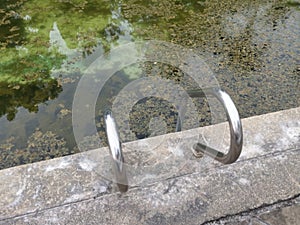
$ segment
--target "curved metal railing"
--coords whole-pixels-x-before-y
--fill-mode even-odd
[[[218,89],[206,89],[205,93],[201,90],[196,90],[188,91],[189,97],[205,97],[205,95],[211,95],[217,98],[222,105],[224,107],[229,124],[230,130],[230,145],[229,150],[227,154],[205,145],[201,143],[196,143],[193,147],[193,152],[196,157],[200,157],[205,154],[211,157],[224,164],[229,164],[235,162],[239,157],[241,153],[242,149],[243,141],[243,137],[242,124],[237,110],[234,103],[230,97],[225,91]]]
[[[105,114],[104,118],[106,130],[107,137],[110,151],[113,161],[113,171],[116,177],[117,184],[121,192],[126,192],[128,189],[128,181],[126,171],[123,154],[122,151],[121,144],[118,133],[116,124],[111,112],[107,111]]]
[[[228,153],[224,153],[201,143],[197,143],[192,147],[193,152],[196,157],[202,157],[204,154],[209,156],[224,164],[229,164],[234,162],[238,159],[240,155],[242,150],[243,138],[242,126],[239,114],[232,100],[228,94],[224,91],[219,89],[206,89],[205,93],[201,90],[195,90],[187,91],[190,97],[204,97],[207,95],[211,95],[217,98],[224,108],[225,109],[230,129],[230,145]],[[124,160],[120,141],[118,133],[116,124],[111,112],[107,111],[105,115],[105,119],[106,131],[110,152],[113,159],[113,170],[115,174],[118,187],[121,192],[126,192],[128,189],[128,182]],[[179,116],[178,117],[176,131],[181,131],[180,123],[181,124]]]

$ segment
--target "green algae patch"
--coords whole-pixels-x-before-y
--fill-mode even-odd
[[[1,1],[0,8],[0,91],[1,107],[0,116],[7,114],[7,119],[12,120],[17,112],[17,108],[22,106],[32,112],[38,111],[38,104],[57,97],[58,93],[62,91],[61,87],[52,75],[52,71],[60,69],[63,64],[70,56],[78,54],[91,53],[93,48],[103,42],[105,30],[109,25],[111,16],[111,6],[109,1],[97,0],[84,1],[74,0],[55,1],[49,0],[44,1],[34,0],[13,0],[9,1]]]
[[[22,13],[28,15],[32,18],[27,22],[28,26],[38,30],[38,36],[44,40],[49,40],[49,33],[53,27],[54,22],[56,22],[61,34],[67,45],[71,49],[91,46],[91,42],[94,46],[98,43],[99,35],[107,25],[110,15],[110,9],[109,4],[105,3],[105,1],[94,0],[90,1],[76,1],[72,0],[60,1],[52,1],[48,0],[44,1],[36,0],[32,0],[23,6]],[[31,35],[32,40],[37,37]]]
[[[55,48],[50,48],[51,41],[50,34],[56,23],[59,30],[59,36],[66,44],[65,49],[88,49],[99,44],[100,37],[108,23],[110,10],[109,4],[103,4],[103,1],[43,1],[33,0],[31,1],[6,1],[4,5],[0,6],[0,13],[3,18],[0,24],[1,35],[0,38],[0,46],[1,50],[0,55],[1,60],[0,69],[0,82],[17,83],[21,82],[23,84],[39,78],[46,79],[45,73],[49,73],[52,69],[60,66],[65,58],[66,52],[60,52]],[[53,43],[58,40],[52,40]]]
[[[287,6],[294,7],[298,7],[296,8],[300,9],[300,2],[298,1],[289,1],[285,4],[287,4]]]
[[[156,0],[146,1],[126,0],[123,6],[124,17],[131,23],[135,29],[132,35],[137,39],[155,39],[167,41],[191,48],[204,49],[212,51],[215,56],[224,55],[224,59],[219,66],[247,71],[252,71],[258,69],[261,65],[261,56],[264,50],[253,41],[259,31],[268,28],[271,24],[264,24],[265,28],[260,27],[260,21],[264,17],[273,23],[271,26],[275,27],[279,22],[285,20],[287,9],[286,4],[295,6],[297,3],[287,3],[283,0],[272,2],[261,3],[260,1],[246,0],[248,1],[219,1],[215,0],[211,1],[201,0],[202,1],[180,0],[171,1],[165,0],[158,1]]]

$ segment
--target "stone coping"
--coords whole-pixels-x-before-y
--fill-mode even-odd
[[[123,144],[125,158],[133,172],[129,173],[129,180],[131,187],[127,193],[121,195],[117,190],[115,185],[106,178],[111,177],[108,149],[103,148],[51,160],[0,170],[0,224],[181,224],[185,223],[197,224],[224,216],[236,213],[295,196],[300,193],[300,164],[300,108],[293,109],[242,119],[244,134],[244,145],[242,155],[236,163],[229,165],[223,165],[206,156],[201,159],[194,158],[190,150],[191,144],[200,139],[213,146],[222,149],[228,149],[229,135],[227,123],[220,124],[147,139]]]

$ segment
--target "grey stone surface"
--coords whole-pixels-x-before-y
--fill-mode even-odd
[[[206,225],[246,225],[250,224],[255,225],[296,225],[300,224],[300,194],[297,197],[283,201],[280,201],[268,206],[262,207],[244,212],[237,215],[232,216],[228,216],[217,220],[204,223]]]
[[[295,205],[286,207],[280,209],[267,213],[263,214],[259,216],[261,220],[269,224],[276,225],[283,225],[281,224],[290,225],[295,225],[300,223],[300,205]]]
[[[207,157],[200,159],[194,159],[190,150],[191,144],[200,139],[215,147],[222,149],[228,148],[228,135],[226,131],[226,124],[221,124],[148,139],[131,143],[124,144],[124,153],[129,166],[129,179],[131,187],[128,193],[121,195],[111,181],[110,167],[108,149],[102,148],[70,156],[12,168],[0,171],[0,224],[198,224],[258,207],[264,204],[271,204],[277,201],[290,198],[300,193],[300,149],[300,108],[297,108],[245,119],[243,123],[245,140],[243,152],[240,158],[236,163],[224,166]]]
[[[269,156],[264,156],[237,163],[210,171],[188,175],[156,183],[147,187],[132,188],[128,193],[121,195],[118,193],[111,194],[67,204],[14,218],[2,221],[3,224],[200,224],[208,220],[215,219],[227,215],[235,214],[249,209],[258,207],[264,204],[270,204],[281,199],[286,199],[300,193],[300,188],[299,183],[294,183],[295,180],[299,181],[300,174],[294,174],[292,178],[289,173],[289,168],[294,166],[300,159],[300,150],[287,151],[282,158],[282,154]],[[280,169],[282,164],[286,164],[285,169]],[[297,169],[299,170],[300,166],[298,162]]]

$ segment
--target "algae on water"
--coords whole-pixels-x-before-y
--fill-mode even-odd
[[[1,105],[0,116],[6,114],[9,120],[13,119],[18,107],[22,106],[26,108],[30,111],[36,111],[38,104],[50,99],[55,98],[62,89],[51,75],[51,71],[60,68],[63,62],[68,56],[76,51],[80,54],[90,53],[92,48],[100,44],[103,39],[103,34],[110,23],[111,12],[109,1],[101,0],[80,1],[76,0],[55,1],[49,0],[42,1],[36,0],[1,0],[0,9],[0,88],[0,97]],[[58,28],[63,42],[57,43],[51,43],[50,38],[57,34]]]
[[[44,1],[35,0],[27,1],[4,1],[0,8],[0,14],[2,18],[0,23],[1,71],[0,82],[19,83],[29,83],[34,80],[40,73],[45,80],[44,72],[50,71],[54,67],[59,67],[64,59],[67,52],[58,51],[54,48],[49,49],[50,45],[50,35],[54,28],[59,26],[59,30],[68,49],[87,49],[98,44],[100,39],[101,35],[107,25],[110,14],[109,4],[102,4],[106,1],[76,1],[72,0],[68,1],[52,1],[48,0]]]

